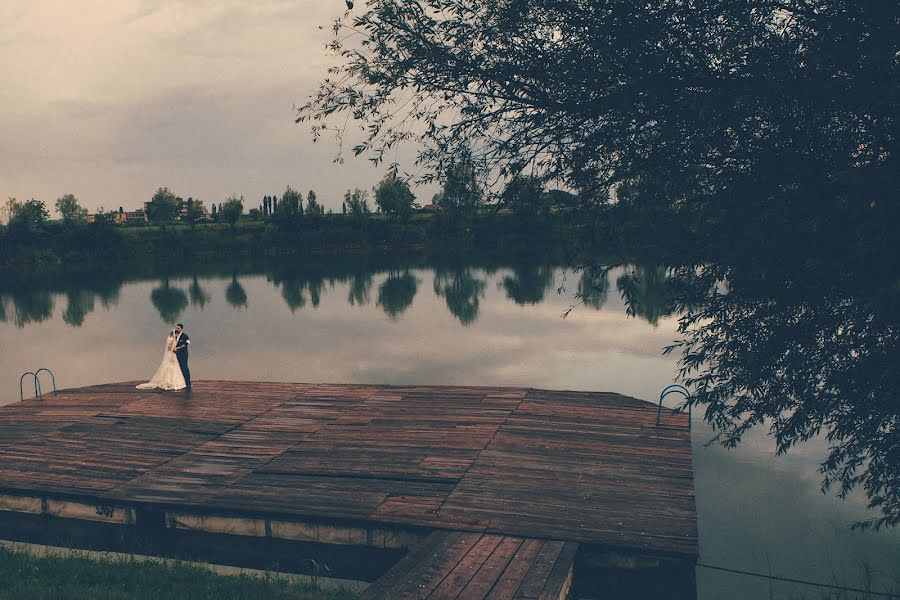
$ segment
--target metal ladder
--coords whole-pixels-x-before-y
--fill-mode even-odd
[[[664,388],[660,395],[656,421],[656,426],[659,426],[663,400],[666,396],[672,393],[681,393],[688,401],[692,399],[692,395],[684,386],[673,384]],[[686,403],[687,405],[689,418],[688,423],[690,433],[691,430],[692,412],[690,403]],[[683,411],[684,407],[684,403],[683,405],[672,410],[673,413]]]
[[[40,373],[45,371],[49,373],[51,377],[53,389],[53,393],[57,394],[57,387],[55,379],[55,376],[51,370],[47,368],[40,368],[35,372],[25,372],[20,378],[20,401],[24,401],[24,393],[23,384],[26,376],[32,375],[36,397],[40,400],[42,400],[42,393],[39,376]]]

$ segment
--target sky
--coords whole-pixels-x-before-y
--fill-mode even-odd
[[[263,195],[281,194],[288,184],[304,192],[314,188],[321,203],[337,212],[345,189],[357,187],[370,190],[385,170],[347,152],[343,166],[332,162],[340,149],[332,137],[313,143],[308,124],[295,124],[293,107],[304,104],[337,59],[324,48],[331,36],[330,25],[347,9],[343,0],[118,0],[114,1],[2,0],[0,10],[0,139],[0,202],[9,197],[43,200],[51,210],[58,196],[72,192],[88,210],[140,207],[162,185],[179,195],[219,203],[232,193],[246,197],[245,209],[258,205]],[[400,159],[401,168],[414,171],[412,147]],[[414,189],[422,205],[429,201],[434,190]]]

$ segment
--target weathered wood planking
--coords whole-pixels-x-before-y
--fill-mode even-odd
[[[338,519],[572,542],[626,551],[696,558],[697,546],[690,440],[686,416],[666,414],[662,426],[655,427],[655,405],[616,394],[484,387],[379,386],[198,381],[190,393],[134,390],[135,382],[90,386],[0,408],[0,493],[73,496],[119,506],[158,505],[215,514],[245,514],[261,518]]]
[[[412,549],[409,554],[363,592],[362,599],[380,600],[389,598],[393,600],[495,600],[506,599],[561,600],[567,597],[571,585],[574,561],[578,547],[577,543],[523,538],[490,534],[435,531],[418,547]]]

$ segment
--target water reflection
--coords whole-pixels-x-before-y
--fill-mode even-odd
[[[66,292],[67,302],[67,306],[62,316],[64,322],[73,326],[80,327],[83,323],[86,315],[94,311],[95,295],[90,291],[83,289],[75,289]]]
[[[769,456],[772,443],[763,433],[770,424],[779,443],[799,441],[819,430],[838,451],[826,472],[850,474],[890,511],[897,511],[897,408],[891,395],[900,383],[896,369],[900,307],[896,276],[829,264],[798,271],[773,260],[764,268],[739,262],[656,261],[645,255],[617,267],[610,260],[576,274],[577,288],[560,296],[548,290],[562,283],[563,261],[523,257],[429,260],[420,257],[361,255],[341,258],[240,260],[226,265],[138,266],[112,275],[56,272],[0,274],[0,334],[0,378],[15,383],[22,372],[42,363],[53,367],[66,386],[145,377],[147,366],[158,364],[159,337],[175,320],[184,320],[198,343],[196,366],[205,378],[402,383],[520,385],[566,389],[611,390],[651,400],[677,371],[676,358],[686,351],[686,366],[703,357],[690,374],[708,419],[728,440],[739,433],[746,440],[732,452],[702,446],[710,434],[702,423],[695,423],[695,466],[702,558],[708,562],[764,571],[770,551],[779,573],[827,581],[820,564],[852,567],[864,560],[879,565],[896,564],[896,532],[849,532],[852,521],[879,516],[880,507],[866,511],[863,488],[845,504],[818,493],[820,455],[829,452],[828,440],[814,439],[777,460]],[[80,350],[111,345],[117,348],[116,357]],[[720,590],[741,588],[742,580],[724,579]],[[660,356],[663,346],[681,337],[671,356]],[[578,304],[570,321],[558,317],[570,303]],[[666,314],[686,319],[679,337],[677,320]],[[750,422],[764,426],[755,432],[743,427]],[[741,600],[760,596],[743,590]]]
[[[418,279],[408,271],[401,273],[391,271],[385,281],[379,286],[377,303],[391,319],[396,320],[412,303],[418,288]]]
[[[25,327],[26,325],[40,323],[52,317],[54,306],[54,299],[46,289],[25,289],[23,290],[14,290],[8,297],[9,310],[4,310],[4,321],[9,317],[17,327]]]
[[[508,298],[521,305],[529,304],[533,305],[543,302],[546,290],[553,285],[552,267],[543,264],[527,263],[514,266],[512,274],[504,277],[501,284],[506,291]]]
[[[600,266],[591,266],[583,269],[581,277],[579,281],[576,297],[582,304],[595,310],[599,310],[605,305],[609,295],[610,283],[608,268]]]
[[[830,445],[821,469],[824,491],[833,488],[843,497],[856,488],[864,488],[872,509],[881,513],[860,526],[900,525],[900,406],[895,395],[900,386],[897,358],[900,354],[900,293],[893,277],[869,279],[855,270],[836,269],[834,264],[785,269],[774,265],[764,270],[750,262],[727,265],[687,265],[671,269],[669,278],[657,269],[648,280],[679,310],[681,339],[668,349],[680,354],[680,378],[695,391],[694,404],[705,409],[705,417],[726,446],[735,447],[752,428],[764,427],[774,438],[779,454],[824,433]],[[637,293],[635,311],[668,311],[668,304],[648,309]]]
[[[157,310],[162,320],[168,324],[172,324],[178,321],[183,311],[188,305],[188,296],[182,289],[170,286],[169,277],[165,277],[159,286],[151,291],[151,299],[152,303]]]
[[[370,295],[373,282],[373,278],[371,273],[363,272],[358,272],[350,276],[349,282],[348,303],[352,306],[364,306],[370,303]]]
[[[618,266],[600,265],[582,271],[575,296],[593,310],[608,307],[612,280],[629,314],[657,327],[670,315],[680,316],[681,340],[669,350],[681,357],[679,378],[698,392],[694,399],[725,444],[734,445],[754,426],[770,427],[780,452],[821,433],[828,435],[832,450],[822,468],[825,487],[834,486],[841,494],[862,486],[881,515],[875,525],[897,524],[900,511],[900,447],[897,432],[898,407],[893,394],[900,384],[895,358],[900,354],[900,298],[891,273],[868,279],[857,269],[835,270],[833,265],[796,270],[773,264],[764,269],[752,264],[686,263],[669,265],[646,261]],[[189,305],[202,310],[214,297],[202,286],[202,277],[226,278],[225,301],[232,309],[247,310],[253,286],[246,288],[241,279],[263,272],[292,313],[323,305],[326,289],[338,283],[347,285],[346,303],[351,306],[368,306],[377,280],[376,305],[393,321],[401,321],[416,299],[427,264],[414,257],[357,257],[316,260],[233,264],[229,268],[190,266],[181,274],[175,269],[135,276],[160,281],[148,295],[160,318],[167,326],[179,320]],[[0,289],[0,319],[20,328],[52,319],[58,296],[66,296],[61,321],[78,328],[100,304],[106,308],[116,302],[125,276],[55,276],[43,281],[32,272],[15,280],[4,277]],[[487,287],[486,273],[502,264],[459,261],[433,264],[432,291],[461,326],[470,326],[478,319]],[[497,277],[499,291],[515,304],[532,306],[546,301],[558,266],[519,259]]]
[[[190,298],[190,305],[197,307],[202,311],[211,299],[209,293],[200,285],[196,271],[192,278],[192,282],[188,289],[188,293]]]
[[[629,313],[643,318],[653,325],[657,325],[660,318],[672,315],[675,311],[674,285],[668,276],[666,267],[661,266],[638,265],[626,267],[625,271],[617,280],[617,287],[628,307]]]
[[[479,312],[480,298],[484,297],[486,283],[484,279],[476,276],[472,269],[461,267],[450,270],[439,268],[435,270],[433,286],[435,294],[445,299],[447,307],[454,316],[464,325],[469,325],[476,320]]]
[[[236,309],[246,308],[248,304],[248,297],[246,291],[237,279],[237,274],[233,272],[230,284],[226,287],[225,295],[227,303]]]

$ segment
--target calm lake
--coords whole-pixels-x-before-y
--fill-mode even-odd
[[[191,369],[194,378],[315,382],[529,386],[539,388],[613,391],[654,402],[676,375],[677,355],[663,356],[662,349],[678,338],[677,317],[646,299],[637,315],[629,315],[620,289],[634,267],[614,267],[601,281],[584,282],[582,273],[536,260],[516,263],[434,265],[424,261],[304,258],[306,267],[300,271],[245,264],[218,268],[160,268],[153,272],[106,277],[46,278],[45,283],[0,287],[0,377],[3,404],[19,400],[19,375],[43,366],[53,369],[60,388],[150,378],[160,361],[166,334],[176,321],[184,322],[192,340]],[[825,440],[814,440],[776,457],[773,440],[762,430],[753,430],[736,450],[705,445],[712,433],[695,412],[693,434],[696,495],[702,564],[879,591],[900,591],[900,529],[860,532],[849,529],[853,522],[877,515],[867,510],[862,492],[843,500],[821,493],[818,466],[828,448]],[[825,590],[714,570],[697,567],[698,598],[821,598]],[[579,303],[577,292],[596,289],[587,302]]]

